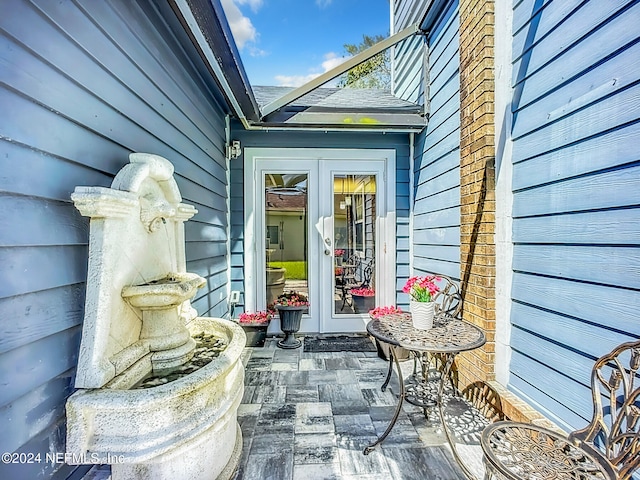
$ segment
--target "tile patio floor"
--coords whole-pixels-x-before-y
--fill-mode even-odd
[[[389,388],[384,392],[380,391],[389,364],[374,353],[349,352],[331,353],[308,353],[301,348],[289,351],[277,348],[275,339],[268,339],[264,348],[246,348],[243,358],[246,367],[245,394],[238,413],[243,435],[244,448],[240,468],[234,480],[356,480],[405,479],[454,480],[467,478],[454,459],[435,412],[426,419],[422,409],[405,402],[402,412],[391,434],[367,457],[361,451],[386,429],[397,403],[398,384],[394,373]],[[478,479],[483,476],[478,446],[461,445],[458,450]],[[402,367],[408,375],[412,370],[413,361],[406,361]]]
[[[243,436],[243,449],[241,463],[234,480],[464,480],[468,479],[454,459],[436,413],[432,412],[427,420],[422,409],[405,402],[400,417],[390,435],[368,456],[362,455],[363,448],[374,441],[386,428],[394,412],[399,388],[395,371],[388,389],[384,393],[380,391],[389,364],[372,352],[308,353],[300,349],[284,350],[276,346],[277,339],[271,338],[263,348],[246,348],[242,356],[246,367],[245,392],[238,414]],[[455,400],[448,402],[445,414],[451,429],[458,432],[457,450],[475,477],[482,480],[484,473],[477,439],[486,419]],[[92,469],[82,480],[110,480],[110,466],[104,465]],[[405,376],[412,372],[413,361],[401,363]]]

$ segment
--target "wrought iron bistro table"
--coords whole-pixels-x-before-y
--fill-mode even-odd
[[[501,421],[490,425],[482,432],[481,443],[484,454],[486,470],[485,479],[489,479],[491,475],[497,473],[499,478],[503,477],[509,480],[613,480],[618,478],[611,464],[601,453],[585,444],[579,446],[570,442],[568,438],[550,430],[536,425],[505,421]]]
[[[410,313],[384,315],[367,323],[367,330],[369,334],[381,342],[388,344],[390,348],[390,364],[387,377],[381,388],[384,391],[388,385],[392,372],[392,365],[395,364],[400,386],[400,394],[394,415],[384,433],[373,443],[365,448],[363,453],[367,455],[389,435],[398,418],[402,408],[402,404],[405,399],[410,403],[426,408],[437,404],[441,407],[443,390],[456,355],[461,352],[472,350],[481,346],[486,342],[486,338],[481,329],[469,323],[442,313],[436,315],[434,322],[434,327],[428,330],[420,330],[413,327]],[[432,354],[439,354],[443,359],[443,365],[435,398],[425,400],[429,388],[425,385],[419,385],[408,395],[396,352],[396,348],[403,348],[410,351],[415,355]],[[442,408],[438,408],[440,419],[448,436],[448,430],[445,424]],[[420,377],[423,383],[427,383],[429,379],[426,374]]]

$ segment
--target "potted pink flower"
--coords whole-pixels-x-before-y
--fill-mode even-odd
[[[278,346],[285,349],[291,349],[301,347],[301,341],[295,338],[295,333],[299,331],[303,313],[307,312],[310,304],[306,295],[293,291],[281,294],[276,300],[273,306],[278,312],[280,320],[280,328],[285,335],[284,339],[278,342]]]
[[[379,306],[369,311],[369,315],[373,321],[374,320],[386,315],[397,314],[404,313],[401,308],[394,305],[389,306]],[[390,348],[388,344],[375,340],[378,356],[385,360],[390,360]],[[396,347],[395,351],[399,361],[403,361],[409,359],[410,355],[409,351],[401,347]]]
[[[334,252],[334,256],[336,263],[338,266],[342,265],[343,259],[344,253],[345,255],[345,250],[343,249],[335,249]]]
[[[403,288],[403,292],[409,294],[410,298],[410,311],[414,328],[426,330],[432,328],[435,311],[435,304],[433,300],[434,295],[440,290],[436,282],[442,279],[434,275],[432,276],[416,276],[409,278]]]
[[[245,332],[247,338],[246,347],[262,347],[265,343],[268,327],[273,315],[273,311],[257,311],[259,312],[247,313],[243,313],[239,315],[238,322]]]
[[[370,288],[363,287],[359,288],[355,288],[350,290],[351,295],[353,300],[353,306],[355,313],[365,313],[371,311],[375,306],[375,291]]]

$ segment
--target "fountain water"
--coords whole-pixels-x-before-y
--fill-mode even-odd
[[[111,187],[77,187],[71,198],[83,215],[90,217],[89,269],[84,323],[75,384],[78,389],[67,401],[67,451],[72,458],[112,464],[112,479],[230,479],[240,459],[242,440],[237,421],[237,411],[243,392],[244,371],[240,357],[245,344],[245,333],[235,323],[221,319],[199,317],[189,301],[206,281],[198,275],[186,272],[183,224],[197,212],[193,206],[184,204],[174,178],[172,164],[162,157],[141,153],[130,154],[130,162],[116,176]],[[201,344],[196,351],[196,338]]]

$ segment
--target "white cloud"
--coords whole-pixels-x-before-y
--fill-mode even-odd
[[[276,81],[278,86],[297,87],[302,85],[312,80],[320,74],[311,74],[306,76],[293,75],[295,76],[277,75],[274,77]]]
[[[313,72],[306,75],[293,75],[289,76],[285,75],[277,75],[274,77],[278,86],[298,87],[308,82],[344,62],[349,57],[339,57],[335,52],[330,52],[324,55],[325,60],[322,62],[320,67],[311,69]]]
[[[263,3],[263,0],[235,0],[236,3],[240,5],[249,5],[252,11],[255,13],[259,10]]]
[[[321,64],[324,71],[325,72],[339,65],[345,61],[348,57],[338,57],[338,55],[333,52],[330,52],[324,55],[325,61]]]
[[[316,5],[321,8],[325,8],[329,6],[332,2],[334,0],[316,0]]]
[[[254,42],[257,40],[258,34],[250,19],[242,14],[242,13],[234,1],[235,0],[221,0],[222,5],[236,43],[241,51],[248,42]],[[236,0],[241,3],[248,3],[252,5],[252,9],[254,4],[260,4],[262,0]]]

